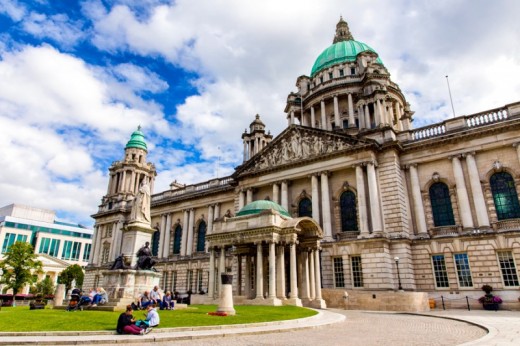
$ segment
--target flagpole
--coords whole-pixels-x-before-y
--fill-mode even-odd
[[[452,97],[450,86],[449,82],[448,75],[446,75],[447,84],[449,93],[450,99],[453,115],[454,119],[455,117],[455,113]]]

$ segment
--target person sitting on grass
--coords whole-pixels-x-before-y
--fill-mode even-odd
[[[174,302],[170,291],[167,291],[163,299],[163,305],[164,309],[171,310],[175,309],[174,308]]]
[[[163,304],[161,294],[158,286],[154,286],[154,287],[150,292],[150,297],[152,302],[162,310],[163,308]]]
[[[106,292],[102,287],[98,287],[97,289],[97,293],[96,293],[92,302],[92,307],[95,307],[99,304],[100,305],[106,304],[108,301],[108,296]]]
[[[128,305],[125,312],[121,313],[118,320],[116,329],[119,334],[125,334],[142,335],[146,334],[151,330],[147,329],[143,329],[139,327],[135,324],[136,321],[132,315],[133,311],[132,306]]]
[[[160,318],[158,313],[156,309],[156,305],[154,304],[150,304],[147,308],[146,319],[144,320],[138,320],[136,323],[137,326],[144,329],[147,329],[146,333],[148,333],[153,327],[157,327],[158,326],[160,322]]]

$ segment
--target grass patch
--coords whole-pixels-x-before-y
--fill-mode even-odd
[[[90,310],[71,312],[47,308],[42,310],[30,310],[26,305],[17,307],[3,307],[0,311],[0,331],[5,332],[65,331],[80,331],[115,330],[118,318],[121,312],[109,312]],[[188,309],[170,310],[159,311],[161,322],[159,328],[172,328],[179,327],[225,325],[264,322],[297,319],[312,316],[317,313],[313,310],[291,306],[274,307],[270,306],[235,306],[236,315],[223,317],[206,315],[209,311],[216,311],[217,305],[191,305]],[[134,311],[134,317],[145,319],[144,311]]]

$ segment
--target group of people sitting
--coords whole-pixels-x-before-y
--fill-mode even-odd
[[[154,286],[154,288],[150,291],[145,291],[139,296],[137,300],[137,304],[133,303],[133,309],[146,309],[150,305],[154,304],[154,305],[159,307],[160,310],[173,310],[175,303],[173,298],[171,292],[167,291],[163,297],[160,291],[158,286]]]
[[[104,288],[100,287],[95,288],[97,289],[92,288],[87,295],[82,295],[80,301],[80,305],[84,306],[95,307],[98,305],[103,305],[107,303],[108,301],[108,295]]]
[[[147,311],[145,320],[137,320],[133,315],[133,309],[131,305],[128,305],[125,312],[121,313],[118,320],[116,329],[119,334],[128,334],[141,335],[148,334],[152,329],[154,327],[158,326],[160,322],[160,317],[156,310],[156,304],[149,304],[146,309]]]

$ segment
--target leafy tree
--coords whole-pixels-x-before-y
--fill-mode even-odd
[[[76,264],[75,264],[68,267],[64,270],[61,273],[58,280],[60,284],[65,284],[67,291],[71,289],[72,283],[75,279],[77,287],[82,287],[84,278],[84,273],[82,267]]]
[[[40,294],[44,296],[50,295],[54,294],[55,289],[55,285],[50,277],[45,277],[44,279],[36,283],[36,284],[31,291],[31,293],[36,294]]]
[[[7,289],[13,289],[13,295],[16,295],[25,285],[34,283],[37,279],[36,273],[42,273],[42,263],[38,260],[31,244],[24,242],[16,242],[10,246],[4,255],[4,259],[0,263],[0,268],[2,272],[2,276],[0,278],[0,284],[5,284]]]

